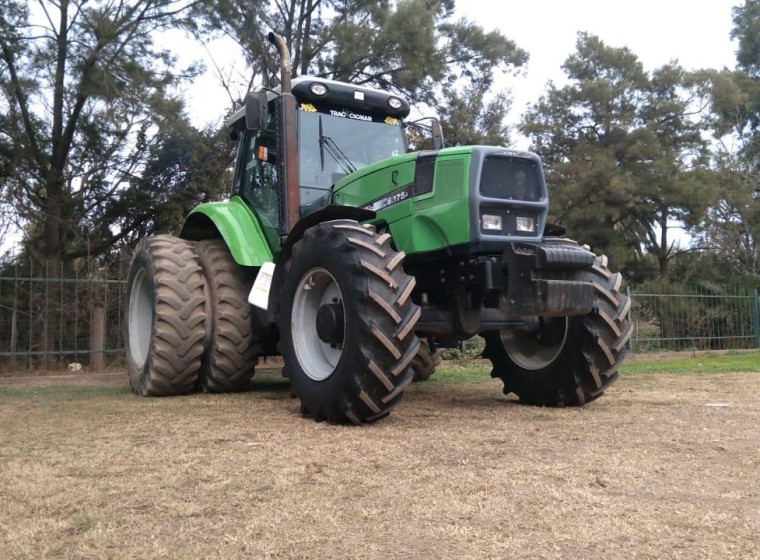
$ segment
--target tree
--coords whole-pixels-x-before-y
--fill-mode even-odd
[[[209,126],[203,130],[197,130],[181,118],[164,125],[148,149],[139,172],[128,176],[118,195],[82,219],[88,228],[90,237],[109,247],[132,246],[141,238],[157,233],[178,232],[188,213],[199,204],[219,199],[232,183],[232,167],[234,159],[234,145],[230,142],[225,129]]]
[[[742,167],[742,161],[731,160],[725,153],[720,164],[721,197],[708,211],[703,228],[703,243],[714,252],[722,265],[721,269],[724,275],[738,278],[753,279],[760,277],[760,201],[757,194],[757,180]]]
[[[480,87],[469,87],[463,91],[453,88],[444,94],[444,100],[440,109],[439,117],[442,123],[445,138],[448,145],[485,145],[506,146],[510,144],[510,130],[505,124],[505,120],[511,107],[511,100],[506,92],[497,93],[492,99],[486,101],[486,95],[487,89]]]
[[[702,230],[703,242],[714,252],[724,271],[746,279],[756,278],[760,273],[760,0],[746,0],[744,4],[733,9],[734,27],[730,36],[738,40],[737,69],[711,73],[714,117],[713,128],[717,140],[716,165],[720,179],[720,197],[708,211]]]
[[[445,107],[445,114],[455,119],[467,114],[471,127],[484,126],[485,121],[494,123],[484,137],[490,137],[503,127],[505,93],[486,103],[483,96],[491,87],[496,73],[512,71],[527,62],[528,54],[498,31],[487,32],[467,19],[453,20],[454,0],[399,0],[395,2],[364,0],[275,0],[270,2],[243,0],[216,0],[199,5],[198,11],[203,24],[198,31],[205,33],[217,30],[237,43],[242,50],[249,69],[245,91],[256,81],[270,87],[278,82],[278,61],[273,49],[266,41],[266,33],[271,30],[282,34],[291,52],[293,76],[308,74],[359,84],[369,85],[400,93],[417,103],[424,103],[436,109]],[[243,97],[239,94],[231,94],[231,99],[238,101]],[[457,87],[461,93],[452,93]]]
[[[182,104],[172,96],[172,88],[182,76],[174,70],[176,61],[172,55],[154,44],[155,33],[182,25],[184,15],[192,4],[184,0],[70,0],[27,2],[16,0],[0,0],[0,121],[0,167],[3,173],[0,188],[5,199],[11,201],[27,235],[29,246],[43,259],[58,261],[101,251],[130,232],[100,221],[120,205],[125,180],[138,174],[154,141],[181,117]]]
[[[707,90],[699,74],[687,73],[674,62],[647,74],[637,56],[628,49],[609,47],[596,36],[580,32],[575,51],[562,66],[570,82],[561,88],[549,83],[545,94],[524,116],[520,129],[533,141],[533,148],[543,157],[552,196],[552,212],[554,219],[567,226],[571,234],[583,239],[596,249],[607,253],[634,279],[644,279],[653,265],[660,276],[667,279],[669,262],[678,252],[669,235],[672,220],[694,226],[712,197],[708,169],[707,147],[701,135],[701,116],[706,106]]]
[[[737,54],[737,60],[739,69],[745,72],[752,78],[760,78],[760,0],[745,0],[744,4],[733,8],[733,20],[734,26],[731,33],[731,39],[738,39],[739,47]]]

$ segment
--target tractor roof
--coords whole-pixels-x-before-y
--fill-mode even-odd
[[[404,118],[410,113],[410,107],[408,101],[402,97],[377,89],[323,78],[307,76],[300,76],[292,79],[292,90],[299,102],[322,104],[372,113],[382,113],[393,117]],[[241,128],[245,117],[245,106],[236,111],[228,121],[228,127]],[[272,90],[267,90],[267,96],[270,100],[280,93],[280,86]],[[319,94],[314,92],[315,84],[322,84],[326,89],[325,93]]]

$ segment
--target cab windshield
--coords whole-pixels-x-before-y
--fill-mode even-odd
[[[349,111],[330,111],[340,115],[299,110],[299,147],[301,198],[302,206],[327,204],[331,186],[340,178],[370,164],[405,153],[406,149],[405,137],[399,121],[394,119],[370,121],[368,116],[354,114]]]

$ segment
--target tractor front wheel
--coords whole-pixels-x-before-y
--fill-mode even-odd
[[[338,220],[319,224],[306,231],[303,238],[294,245],[291,257],[286,265],[279,327],[286,375],[290,380],[293,394],[301,399],[301,413],[318,421],[368,423],[384,417],[401,399],[403,390],[412,381],[413,371],[410,366],[420,344],[413,330],[421,311],[410,299],[416,281],[404,273],[401,264],[405,255],[392,249],[389,234],[378,234],[372,226],[365,226],[349,220]]]
[[[592,269],[581,273],[582,279],[593,283],[595,290],[594,310],[586,316],[541,318],[541,327],[535,332],[514,331],[508,330],[483,333],[486,345],[483,355],[491,361],[493,366],[492,376],[503,380],[505,394],[515,393],[523,403],[535,405],[579,406],[598,398],[618,376],[618,369],[627,353],[626,344],[630,337],[631,326],[627,316],[631,300],[621,291],[622,275],[608,271],[606,256],[597,257]]]

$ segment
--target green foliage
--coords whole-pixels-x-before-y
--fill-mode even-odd
[[[226,130],[209,127],[199,131],[182,119],[165,123],[158,132],[146,155],[140,173],[130,177],[126,185],[103,208],[103,214],[91,218],[93,231],[104,228],[100,233],[102,238],[109,238],[109,232],[117,225],[120,234],[118,238],[112,234],[110,238],[120,245],[132,245],[142,237],[163,232],[178,234],[185,217],[197,204],[221,199],[232,184],[232,166],[234,158],[234,147],[227,137]]]
[[[678,252],[668,234],[671,220],[679,220],[692,227],[697,224],[714,195],[713,180],[709,167],[707,146],[701,135],[703,124],[700,119],[706,107],[707,83],[701,74],[687,72],[673,62],[647,74],[638,59],[629,49],[609,47],[596,36],[580,32],[575,51],[562,66],[570,83],[560,88],[549,82],[545,95],[528,110],[520,129],[531,138],[534,150],[544,159],[551,196],[553,220],[567,226],[571,236],[581,239],[595,250],[609,255],[615,268],[623,268],[632,278],[645,279],[651,273],[653,261],[660,276],[667,279],[669,262]]]
[[[232,38],[243,50],[250,76],[244,91],[256,82],[272,87],[278,80],[277,54],[264,38],[270,29],[282,34],[292,54],[292,75],[310,74],[358,84],[370,85],[405,95],[414,102],[427,104],[443,115],[450,143],[486,142],[498,145],[506,143],[503,120],[509,106],[503,93],[491,99],[485,98],[497,73],[511,71],[527,62],[528,54],[496,30],[487,32],[473,22],[453,19],[454,0],[401,0],[397,2],[358,0],[283,0],[271,2],[242,0],[215,0],[198,5],[199,34],[220,33]],[[240,100],[243,96],[231,94],[231,98]]]
[[[498,93],[491,101],[486,101],[486,88],[475,86],[459,91],[453,88],[443,93],[444,102],[440,108],[440,116],[447,145],[451,146],[462,145],[479,145],[506,146],[510,144],[509,129],[504,123],[511,106],[511,100],[506,93]]]
[[[745,0],[744,4],[733,8],[733,19],[734,27],[731,34],[731,39],[738,39],[739,47],[737,54],[737,60],[741,69],[753,78],[760,78],[760,0]]]
[[[187,3],[181,0],[133,0],[125,2],[63,0],[59,2],[44,1],[29,5],[21,0],[0,0],[0,104],[5,110],[0,113],[0,167],[3,171],[1,187],[3,198],[13,204],[18,222],[24,227],[29,251],[53,262],[101,252],[129,234],[126,223],[102,223],[127,180],[139,173],[166,124],[183,119],[181,102],[173,96],[173,88],[182,77],[173,54],[154,45],[155,34],[181,26]],[[193,69],[185,69],[185,76],[193,75]]]
[[[461,342],[458,347],[448,348],[444,348],[442,354],[442,359],[447,360],[467,360],[479,358],[481,357],[485,346],[485,342],[483,338],[479,336],[475,336],[467,340]]]
[[[760,197],[757,174],[751,170],[741,153],[737,154],[721,153],[718,157],[720,196],[717,202],[710,207],[701,228],[700,237],[703,246],[708,247],[715,256],[715,261],[723,275],[730,274],[750,282],[760,278]]]
[[[749,281],[760,277],[760,34],[760,1],[746,0],[743,5],[733,8],[734,26],[731,36],[739,42],[737,71],[711,72],[714,135],[717,139],[716,167],[719,179],[720,195],[717,201],[710,207],[700,233],[702,244],[717,255],[716,259],[723,270]]]
[[[415,384],[411,387],[416,390],[423,390],[428,387],[432,387],[439,384],[481,383],[488,382],[493,382],[490,376],[491,368],[490,364],[484,362],[476,363],[470,363],[465,362],[458,364],[449,364],[439,367],[429,381]]]

